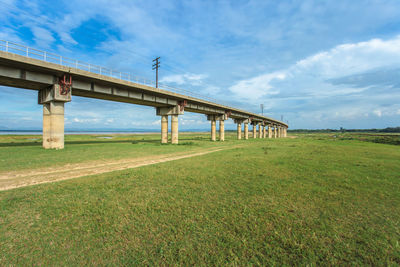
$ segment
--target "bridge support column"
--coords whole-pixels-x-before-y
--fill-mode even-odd
[[[225,139],[224,124],[224,120],[220,120],[219,123],[219,141],[224,141]]]
[[[286,139],[287,135],[287,128],[284,128],[284,136]]]
[[[245,125],[245,129],[248,121],[243,119],[234,119],[234,123],[238,124],[237,125],[237,139],[240,140],[242,139],[242,123],[246,124]]]
[[[263,127],[261,123],[259,124],[258,125],[258,138],[261,138],[259,139],[263,138],[262,131],[262,129]]]
[[[272,125],[270,124],[268,124],[268,138],[272,138]]]
[[[242,136],[241,132],[242,126],[241,128],[241,123],[237,123],[237,139],[240,140],[241,140],[241,134]]]
[[[162,115],[161,118],[161,143],[165,144],[168,143],[168,115]]]
[[[225,139],[224,124],[224,120],[228,119],[226,114],[220,115],[213,114],[211,115],[207,115],[207,120],[211,121],[211,141],[216,141],[216,121],[219,120],[219,139],[220,141],[224,141]]]
[[[268,125],[264,124],[263,131],[263,137],[264,139],[267,137],[267,133],[266,130],[267,126]]]
[[[277,128],[274,124],[274,138],[277,138]]]
[[[55,149],[64,149],[64,102],[51,101],[51,102],[43,104],[43,148],[48,149],[52,148]]]
[[[257,138],[257,130],[256,132],[257,128],[256,130],[257,124],[258,123],[252,123],[253,127],[252,132],[253,133],[253,137],[254,139]]]
[[[161,143],[168,143],[168,116],[171,116],[171,143],[174,144],[178,144],[178,139],[179,141],[178,134],[179,136],[178,123],[178,119],[179,115],[183,115],[184,113],[184,107],[177,105],[178,106],[166,107],[157,107],[156,110],[156,114],[161,117]]]
[[[174,144],[178,144],[178,115],[171,115],[171,143]]]
[[[248,122],[244,122],[244,139],[247,140],[248,140],[249,136],[248,126]]]
[[[71,92],[70,87],[62,87],[58,84],[55,84],[48,88],[43,89],[38,92],[38,103],[43,105],[43,148],[48,149],[64,149],[64,103],[71,101]]]
[[[281,138],[282,136],[282,127],[280,126],[278,126],[278,138]]]
[[[216,120],[211,120],[211,141],[216,141]]]

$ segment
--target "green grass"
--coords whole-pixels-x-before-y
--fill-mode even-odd
[[[157,154],[164,154],[187,151],[193,151],[210,147],[214,147],[215,143],[209,142],[210,139],[209,134],[200,134],[180,133],[180,144],[183,146],[177,146],[169,144],[163,145],[160,142],[160,134],[136,135],[66,135],[65,140],[65,148],[61,150],[44,150],[42,147],[42,141],[41,136],[18,136],[14,135],[8,136],[0,136],[0,172],[15,170],[30,169],[63,165],[67,163],[79,163],[96,160],[119,159],[128,158],[137,158]],[[233,141],[233,134],[228,134],[228,138],[227,142],[219,143],[218,146],[230,145],[230,141]],[[110,139],[105,139],[101,137],[113,137]]]
[[[247,144],[243,147],[182,160],[94,176],[0,192],[0,265],[218,265],[304,265],[308,264],[341,265],[400,265],[400,150],[398,146],[335,138],[326,135],[302,136],[294,139],[234,141],[232,135],[226,144]],[[186,149],[190,147],[212,147],[213,143],[191,137],[187,145],[173,146],[144,145],[140,148],[150,154],[155,149]],[[92,150],[105,151],[118,143],[91,144]],[[75,150],[79,153],[87,144],[77,145]],[[22,153],[28,147],[20,146]],[[31,151],[32,155],[43,152]]]

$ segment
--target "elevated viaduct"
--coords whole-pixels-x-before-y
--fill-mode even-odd
[[[184,115],[185,111],[204,114],[211,125],[211,140],[216,142],[216,125],[219,121],[219,140],[224,142],[224,120],[233,119],[237,125],[237,138],[249,139],[249,124],[252,124],[252,138],[271,138],[286,137],[288,125],[280,121],[264,116],[216,103],[212,101],[182,93],[178,93],[144,84],[136,80],[128,74],[121,73],[97,66],[66,58],[50,53],[30,48],[22,45],[0,40],[0,85],[33,90],[38,91],[38,104],[43,105],[43,148],[49,148],[60,149],[64,148],[64,103],[71,101],[71,95],[156,107],[156,115],[161,116],[161,143],[168,143],[168,128],[169,116],[171,120],[171,144],[178,144],[178,116]],[[242,135],[242,125],[244,125],[244,135]]]

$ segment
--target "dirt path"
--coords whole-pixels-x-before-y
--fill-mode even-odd
[[[108,172],[133,168],[165,162],[181,159],[199,156],[219,151],[232,149],[240,146],[233,146],[231,147],[225,147],[213,148],[205,150],[187,152],[183,152],[161,155],[154,155],[146,157],[108,161],[97,161],[74,164],[67,164],[67,165],[48,168],[0,173],[0,191],[21,187],[59,181],[91,175],[99,174]]]

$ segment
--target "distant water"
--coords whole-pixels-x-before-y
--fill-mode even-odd
[[[68,130],[64,132],[67,135],[71,135],[92,134],[98,134],[102,135],[113,134],[135,134],[154,133],[160,133],[160,130],[149,130],[123,131],[117,131],[119,130],[111,131],[68,131]],[[0,135],[42,135],[42,131],[40,130],[0,130]],[[179,130],[182,132],[203,132],[207,130],[205,130]]]
[[[134,134],[153,133],[157,133],[160,131],[156,131],[150,130],[148,131],[65,131],[65,134],[70,135],[93,134]],[[0,130],[0,135],[42,135],[42,131],[24,131],[14,130],[16,131],[10,130]]]

